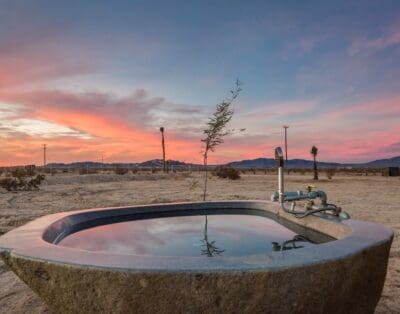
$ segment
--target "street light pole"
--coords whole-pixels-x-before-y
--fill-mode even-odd
[[[160,127],[161,136],[162,144],[163,161],[163,171],[164,173],[168,172],[167,170],[166,163],[165,157],[166,159],[165,152],[165,146],[164,131],[165,131],[164,127]]]
[[[43,165],[45,168],[47,164],[46,157],[46,151],[47,147],[46,144],[43,144]]]
[[[287,142],[287,130],[289,127],[288,125],[284,125],[283,127],[285,131],[285,156],[286,162],[288,161],[288,157]]]

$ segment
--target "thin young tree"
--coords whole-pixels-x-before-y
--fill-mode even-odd
[[[207,200],[206,199],[207,188],[208,178],[208,159],[209,153],[215,151],[216,147],[224,142],[223,138],[231,133],[232,130],[227,130],[226,128],[229,122],[231,121],[233,114],[232,104],[239,95],[242,89],[241,86],[242,84],[237,78],[234,89],[230,91],[230,96],[222,101],[222,102],[216,105],[216,110],[208,120],[207,124],[207,128],[203,132],[205,137],[200,140],[204,143],[203,162],[205,170],[203,196],[203,201]]]
[[[165,131],[164,127],[160,127],[161,137],[162,144],[163,158],[163,171],[164,173],[167,172],[166,165],[165,148],[164,129]]]
[[[312,146],[311,150],[310,152],[313,157],[313,162],[314,176],[314,180],[318,180],[318,174],[316,158],[318,153],[318,148],[316,146]]]

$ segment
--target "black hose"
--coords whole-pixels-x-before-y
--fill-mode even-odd
[[[284,211],[291,214],[295,215],[296,218],[303,218],[316,213],[328,211],[333,211],[337,210],[337,206],[333,204],[326,204],[327,206],[331,206],[335,208],[321,208],[312,210],[300,211],[293,211],[286,209],[283,203],[282,202],[281,206]]]

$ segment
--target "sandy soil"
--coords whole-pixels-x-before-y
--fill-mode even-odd
[[[185,174],[181,173],[168,175],[156,174],[130,174],[122,176],[111,174],[82,175],[62,174],[48,177],[39,191],[11,193],[0,191],[0,232],[4,233],[37,217],[47,214],[63,211],[100,207],[181,201],[201,200],[201,178],[199,173]],[[323,179],[315,184],[311,179],[311,174],[287,176],[287,188],[291,190],[303,189],[307,184],[313,184],[327,192],[330,200],[341,206],[350,213],[353,219],[366,220],[384,224],[392,228],[395,233],[395,238],[392,246],[387,277],[381,300],[375,313],[400,313],[400,179],[380,176],[336,176],[331,180]],[[209,200],[237,199],[269,199],[270,195],[276,188],[276,175],[247,174],[237,181],[229,181],[213,178],[209,182]],[[4,264],[0,261],[0,313],[48,313],[47,308],[35,294],[8,269]]]

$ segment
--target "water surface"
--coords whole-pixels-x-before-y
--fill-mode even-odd
[[[160,256],[239,256],[259,254],[276,251],[309,246],[314,244],[303,241],[284,242],[292,240],[296,236],[294,232],[274,221],[265,217],[248,215],[240,215],[218,214],[219,215],[167,217],[128,221],[104,225],[82,230],[78,232],[71,234],[62,240],[59,245],[87,250],[115,253]]]

